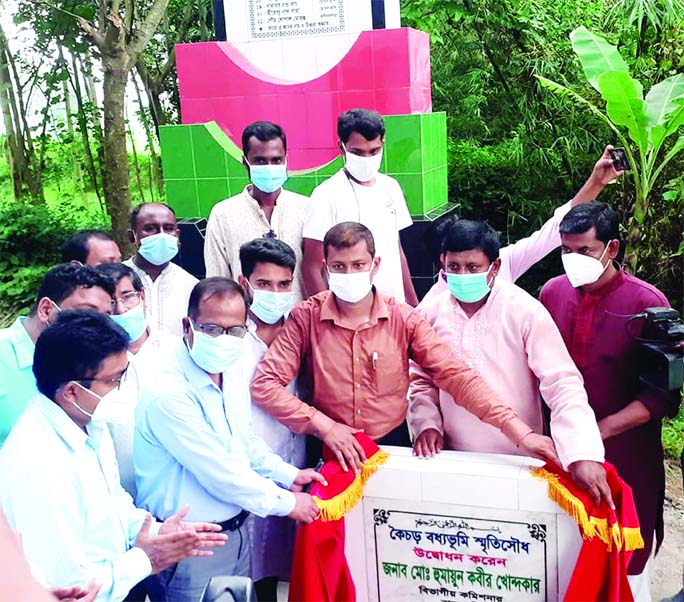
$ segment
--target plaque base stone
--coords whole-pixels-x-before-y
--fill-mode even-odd
[[[446,451],[431,459],[417,459],[408,448],[385,447],[391,458],[367,484],[361,502],[345,517],[346,555],[356,586],[358,600],[395,602],[405,600],[485,600],[503,602],[563,599],[581,544],[578,527],[548,496],[546,483],[531,476],[531,469],[541,465],[540,461],[525,457]]]

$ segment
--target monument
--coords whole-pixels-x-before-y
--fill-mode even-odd
[[[410,449],[386,447],[391,459],[367,482],[361,502],[345,519],[346,537],[346,555],[357,590],[357,599],[375,602],[473,600],[500,602],[562,601],[581,545],[577,525],[548,496],[546,483],[531,476],[531,469],[544,463],[525,457],[446,451],[429,460],[414,457]]]
[[[336,118],[342,111],[359,107],[375,109],[385,116],[387,131],[381,171],[396,178],[402,186],[415,225],[402,235],[417,291],[422,294],[431,286],[435,268],[425,258],[420,229],[448,210],[447,177],[446,114],[432,112],[429,38],[426,33],[399,26],[399,0],[217,0],[217,38],[226,40],[176,46],[182,125],[161,127],[160,133],[167,200],[181,218],[206,218],[214,204],[240,192],[249,181],[241,162],[240,135],[246,125],[257,120],[270,120],[282,125],[288,136],[288,164],[290,177],[285,187],[306,195],[343,165],[337,145]]]

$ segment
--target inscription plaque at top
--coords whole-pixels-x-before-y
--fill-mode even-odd
[[[249,12],[250,36],[253,40],[338,33],[346,31],[345,14],[345,5],[349,3],[344,0],[248,0]]]

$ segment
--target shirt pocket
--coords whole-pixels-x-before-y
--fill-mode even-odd
[[[374,360],[374,372],[376,388],[376,392],[378,396],[394,395],[400,393],[407,383],[407,369],[404,365],[402,355],[398,353],[392,353],[385,355],[381,355]]]

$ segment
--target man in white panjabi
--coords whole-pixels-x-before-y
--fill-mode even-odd
[[[296,262],[294,251],[281,240],[260,238],[244,244],[240,249],[241,275],[238,280],[252,300],[247,320],[246,375],[250,380],[257,366],[280,331],[293,304],[293,278]],[[277,581],[289,579],[296,524],[286,517],[273,516],[262,518],[251,516],[249,520],[250,537],[252,545],[252,577],[256,584],[259,599],[275,600]],[[304,435],[295,434],[253,403],[252,408],[252,426],[255,433],[263,438],[272,450],[290,464],[303,468],[306,458]],[[286,387],[291,393],[296,394],[296,379]]]
[[[281,188],[287,179],[287,141],[285,133],[280,126],[269,122],[256,122],[246,127],[242,134],[243,162],[251,181],[241,193],[218,203],[212,208],[207,225],[204,252],[207,277],[222,276],[236,280],[241,273],[239,251],[241,245],[258,238],[276,238],[283,241],[293,249],[298,264],[295,268],[292,291],[296,304],[305,298],[303,283],[299,268],[302,256],[302,232],[308,201],[307,197]]]

